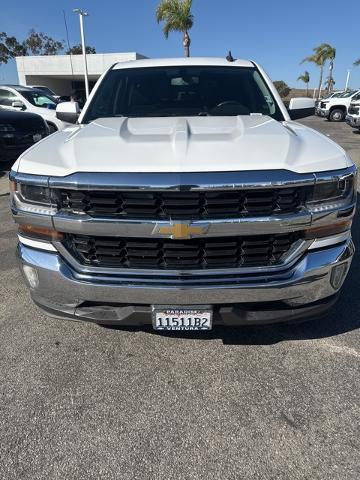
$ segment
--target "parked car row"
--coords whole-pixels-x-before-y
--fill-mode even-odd
[[[44,91],[28,87],[17,85],[0,85],[0,107],[7,110],[35,113],[41,116],[46,122],[51,133],[65,128],[67,124],[57,119],[55,110],[58,102],[53,96],[46,93]]]

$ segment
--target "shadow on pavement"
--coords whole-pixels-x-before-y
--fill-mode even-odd
[[[225,327],[215,327],[211,332],[156,332],[149,327],[139,329],[151,334],[179,338],[186,338],[206,341],[207,340],[221,339],[224,344],[235,345],[269,345],[278,343],[282,341],[290,341],[316,339],[330,337],[352,331],[360,327],[360,269],[358,268],[360,252],[360,217],[359,212],[355,217],[352,231],[354,243],[357,250],[349,273],[343,288],[339,300],[328,315],[320,319],[301,323],[260,326]],[[120,330],[140,330],[135,328],[113,327],[105,327]],[[360,198],[357,203],[360,208]]]

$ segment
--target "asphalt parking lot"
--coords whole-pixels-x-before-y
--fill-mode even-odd
[[[360,332],[360,273],[357,255],[339,302],[330,315],[320,321],[300,325],[254,328],[217,328],[208,334],[156,334],[149,330],[106,329],[95,325],[54,320],[41,313],[31,302],[15,262],[16,231],[8,211],[4,168],[0,194],[0,451],[0,479],[62,480],[119,479],[123,480],[254,479],[310,479],[343,480],[360,478],[360,404]],[[360,164],[360,136],[344,124],[334,124],[315,117],[303,122],[328,134],[344,146]],[[355,244],[360,244],[360,222],[357,216],[354,229]]]

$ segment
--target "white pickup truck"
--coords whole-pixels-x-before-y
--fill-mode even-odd
[[[99,80],[80,115],[76,103],[62,103],[57,106],[57,117],[74,125],[41,141],[18,159],[11,172],[11,208],[19,229],[18,257],[20,266],[34,302],[54,317],[93,321],[101,324],[136,325],[151,324],[158,330],[206,330],[215,325],[260,324],[313,318],[325,314],[334,303],[350,267],[354,249],[350,231],[356,203],[356,168],[344,150],[325,136],[292,120],[314,113],[314,102],[309,99],[293,99],[287,111],[269,78],[260,66],[251,61],[204,58],[144,60],[113,65]]]
[[[346,117],[346,123],[353,128],[360,129],[360,93],[358,93],[358,94],[354,96],[350,105],[348,109],[348,113]]]
[[[348,108],[355,98],[360,94],[360,90],[350,90],[339,95],[334,96],[330,98],[321,100],[320,104],[318,108],[318,115],[327,118],[329,121],[340,122],[344,120],[348,112]]]

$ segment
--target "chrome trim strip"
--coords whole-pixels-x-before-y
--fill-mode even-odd
[[[330,246],[347,241],[351,238],[351,231],[349,230],[340,234],[327,237],[323,238],[315,239],[311,245],[307,248],[310,250],[326,247]]]
[[[315,184],[315,182],[323,182],[338,179],[343,179],[356,173],[357,169],[355,165],[337,170],[312,173],[298,173],[283,169],[279,170],[264,170],[254,171],[216,172],[154,173],[132,173],[79,172],[63,177],[46,176],[20,173],[12,170],[9,176],[10,180],[22,183],[57,188],[80,189],[117,190],[129,191],[138,190],[166,190],[183,191],[209,190],[223,190],[269,188],[282,188]]]
[[[53,252],[57,252],[56,248],[49,242],[37,240],[30,239],[19,234],[18,233],[18,238],[20,242],[24,245],[37,249],[39,249]]]
[[[43,186],[48,187],[49,177],[47,176],[20,173],[13,170],[11,170],[9,176],[9,180],[12,181],[19,183],[27,184],[28,185]]]
[[[291,215],[284,215],[264,217],[251,217],[210,220],[195,220],[190,223],[191,227],[197,227],[206,228],[205,233],[193,235],[197,237],[210,237],[265,234],[276,233],[284,233],[302,230],[311,226],[312,222],[312,217],[310,213],[306,211],[300,211],[299,213]],[[155,227],[168,226],[173,222],[165,221],[112,219],[106,218],[93,218],[86,215],[80,215],[66,214],[61,212],[53,216],[53,220],[54,228],[58,231],[77,234],[105,236],[163,238],[169,238],[169,235],[163,235],[160,233],[154,233]]]
[[[310,185],[315,183],[315,177],[313,173],[301,174],[285,170],[260,170],[262,171],[211,172],[167,173],[95,173],[79,172],[63,177],[49,177],[49,184],[50,188],[63,188],[77,190],[81,189],[114,190],[124,191],[151,190],[182,191],[251,189],[260,188],[284,188],[294,186]]]

